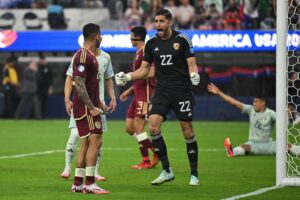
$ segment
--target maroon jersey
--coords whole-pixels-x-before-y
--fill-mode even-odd
[[[74,57],[73,62],[73,77],[78,76],[85,78],[85,85],[87,92],[88,95],[91,101],[95,107],[100,107],[99,90],[98,64],[97,60],[93,53],[88,50],[84,48],[80,48],[82,49],[78,50]],[[78,119],[82,118],[87,115],[88,110],[87,107],[78,95],[78,94],[75,88],[73,98],[73,105],[74,119]]]
[[[143,101],[150,102],[150,98],[152,95],[154,88],[155,81],[154,78],[150,78],[146,79],[138,80],[133,81],[135,100],[138,101]],[[144,53],[143,49],[141,49],[136,52],[133,65],[133,71],[135,71],[140,67],[143,60]],[[152,65],[151,67],[153,67]]]

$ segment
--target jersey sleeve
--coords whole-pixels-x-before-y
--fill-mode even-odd
[[[271,111],[271,118],[273,122],[276,122],[276,112],[272,110]]]
[[[252,105],[244,104],[242,106],[242,113],[250,115],[248,114],[250,114],[252,109],[253,109],[253,106]]]
[[[73,60],[72,60],[66,72],[66,75],[72,77],[73,77]]]
[[[105,79],[109,79],[113,77],[114,75],[114,73],[111,61],[111,58],[108,54],[107,64],[106,62],[107,66],[104,76]]]
[[[86,71],[89,64],[89,60],[87,56],[87,52],[86,50],[82,50],[75,55],[74,60],[73,68],[74,72],[74,77],[77,76],[79,76],[85,78],[87,77],[87,73]]]
[[[190,39],[185,35],[184,34],[180,34],[179,36],[181,39],[181,44],[183,47],[183,51],[186,58],[194,57],[195,56],[192,43]]]
[[[149,63],[152,63],[153,59],[152,50],[152,43],[151,41],[153,40],[149,40],[146,44],[144,50],[144,56],[143,61],[145,61]]]

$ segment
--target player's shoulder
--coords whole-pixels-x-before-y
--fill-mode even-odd
[[[192,45],[192,43],[190,39],[187,35],[177,31],[175,33],[175,37],[179,39],[179,40],[183,42],[187,42],[191,47]]]
[[[268,114],[275,114],[276,116],[276,112],[273,110],[269,108],[266,109],[268,110],[266,110]]]
[[[88,50],[84,48],[80,48],[75,54],[74,59],[74,61],[81,63],[85,63],[89,61],[90,60],[94,59],[94,55]]]
[[[156,33],[154,36],[149,39],[146,43],[147,44],[151,44],[155,42],[157,42],[155,41],[159,38],[158,37]]]
[[[109,56],[111,55],[106,52],[102,50],[99,51],[101,51],[100,56],[104,57],[102,58],[110,59],[111,56]]]

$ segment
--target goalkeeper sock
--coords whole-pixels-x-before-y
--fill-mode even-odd
[[[233,149],[233,152],[234,156],[238,156],[245,155],[245,151],[244,148],[243,148],[240,146],[236,147]]]
[[[139,148],[142,156],[143,158],[143,162],[150,162],[149,157],[148,149],[149,147],[149,142],[151,147],[152,144],[151,141],[150,141],[146,132],[141,132],[143,133],[137,133],[136,136],[137,140],[139,144]]]
[[[159,134],[153,135],[151,136],[154,148],[154,152],[156,153],[160,160],[162,164],[163,169],[170,173],[169,167],[170,167],[168,158],[166,145],[162,136],[161,133],[157,133]]]
[[[290,149],[290,152],[295,155],[298,156],[300,155],[300,146],[296,145],[292,145]]]
[[[96,163],[95,172],[96,175],[99,175],[98,171],[99,172],[100,161],[102,156],[102,153],[101,146],[97,155],[97,159]]]
[[[72,128],[70,134],[66,147],[65,160],[65,170],[63,171],[71,171],[71,164],[73,159],[76,152],[76,143],[78,139],[78,132],[77,128]]]
[[[196,138],[194,135],[192,138],[188,139],[186,139],[186,148],[189,161],[191,171],[191,175],[198,177],[198,147],[197,143]]]

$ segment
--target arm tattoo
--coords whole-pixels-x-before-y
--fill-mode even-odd
[[[87,93],[85,85],[85,78],[77,76],[75,76],[75,87],[79,97],[90,110],[94,109],[94,106],[91,101]]]

